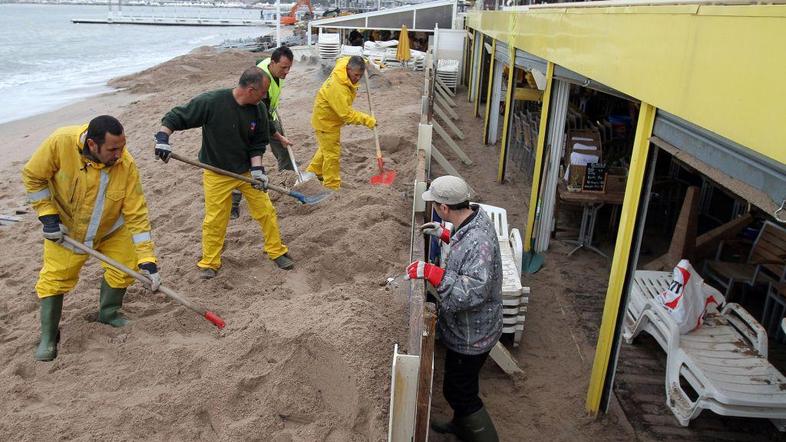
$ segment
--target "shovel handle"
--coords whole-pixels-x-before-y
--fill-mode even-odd
[[[142,274],[131,269],[119,262],[105,255],[64,234],[64,242],[75,248],[104,262],[133,277],[144,284],[150,285],[152,281],[147,277]],[[161,285],[158,290],[181,304],[194,311],[217,326],[221,330],[225,324],[223,320],[214,313],[207,310],[193,303],[168,287]]]
[[[382,156],[378,134],[376,126],[373,129],[376,151],[376,156],[378,160],[378,164],[381,174],[385,170],[383,169]],[[372,117],[374,117],[373,105],[371,99],[370,84],[368,78],[368,68],[364,72],[364,77],[366,85],[366,94],[368,99],[369,109]]]
[[[227,176],[252,184],[258,184],[258,181],[243,175],[235,173],[210,165],[189,159],[174,153],[170,153],[170,158],[201,168],[223,175]],[[268,184],[268,189],[289,195],[295,197],[290,190],[283,187],[272,184]]]

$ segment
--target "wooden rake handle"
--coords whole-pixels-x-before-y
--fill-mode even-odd
[[[64,234],[64,242],[75,248],[104,262],[131,276],[135,279],[149,286],[152,280],[142,274],[131,269],[119,262]],[[168,287],[161,285],[158,290],[179,303],[194,311],[221,329],[225,326],[225,322],[216,314],[201,307],[193,303]]]

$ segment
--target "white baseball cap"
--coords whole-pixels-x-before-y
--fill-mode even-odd
[[[446,175],[437,178],[433,180],[429,189],[422,194],[423,201],[433,201],[438,203],[452,205],[464,202],[470,200],[470,189],[466,182],[462,179],[454,176]]]

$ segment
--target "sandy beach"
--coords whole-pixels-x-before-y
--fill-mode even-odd
[[[259,54],[237,51],[218,52],[205,48],[131,76],[118,79],[111,84],[127,91],[94,98],[51,113],[0,126],[2,153],[0,211],[26,206],[19,170],[34,149],[56,127],[85,121],[102,112],[116,115],[125,126],[129,150],[139,166],[165,285],[220,314],[228,323],[223,332],[160,294],[150,294],[137,284],[129,289],[124,308],[133,325],[117,330],[95,322],[101,267],[93,260],[82,270],[80,284],[66,296],[59,356],[53,363],[35,363],[32,354],[38,338],[38,302],[33,288],[41,265],[40,225],[31,210],[20,223],[0,229],[4,250],[0,262],[3,271],[0,283],[0,390],[6,399],[0,406],[0,431],[15,440],[89,439],[332,440],[382,440],[386,437],[390,358],[394,342],[406,342],[405,304],[396,301],[379,284],[388,276],[401,272],[407,263],[410,201],[405,197],[406,177],[412,176],[415,132],[400,129],[417,122],[422,74],[402,71],[371,79],[376,101],[389,104],[376,112],[385,122],[380,128],[389,163],[403,176],[392,188],[372,187],[366,183],[375,170],[372,132],[360,127],[345,128],[342,167],[345,183],[341,192],[319,206],[302,206],[290,198],[271,194],[279,214],[283,239],[298,263],[294,272],[282,272],[263,254],[261,234],[243,202],[241,218],[229,224],[222,271],[216,279],[202,282],[197,275],[203,207],[200,171],[182,163],[154,161],[151,139],[165,111],[204,91],[234,85],[241,70],[254,63]],[[303,63],[295,64],[282,99],[281,114],[298,162],[306,164],[316,148],[309,122],[313,95],[325,77],[319,65]],[[199,129],[173,135],[174,151],[195,159],[199,146]],[[263,158],[274,182],[292,185],[295,174],[277,172],[273,156]],[[356,104],[366,103],[362,94]]]
[[[202,49],[109,84],[123,90],[39,116],[0,125],[0,214],[26,206],[19,170],[44,137],[60,126],[83,122],[102,112],[116,115],[125,126],[129,150],[140,168],[164,284],[222,316],[228,324],[222,331],[161,294],[151,294],[135,283],[129,290],[123,309],[133,324],[118,330],[95,322],[102,269],[94,259],[88,262],[74,291],[65,296],[59,357],[52,363],[34,362],[33,352],[38,340],[38,301],[33,288],[41,265],[41,226],[31,210],[20,223],[0,228],[5,253],[0,256],[0,389],[0,432],[13,440],[96,439],[322,441],[386,441],[392,348],[407,343],[407,301],[382,287],[386,278],[401,274],[409,260],[411,194],[423,73],[391,69],[370,78],[386,166],[399,172],[392,187],[369,186],[368,179],[376,173],[372,132],[361,126],[342,129],[342,190],[317,206],[302,206],[289,197],[270,194],[279,215],[282,237],[297,263],[294,272],[281,271],[263,254],[260,230],[242,203],[240,219],[230,221],[220,275],[208,281],[198,279],[203,204],[200,171],[183,163],[154,161],[152,136],[166,111],[204,91],[233,86],[242,70],[254,63],[260,54]],[[598,267],[589,255],[570,261],[560,257],[525,283],[541,288],[531,296],[527,326],[521,346],[512,351],[525,373],[508,377],[490,360],[481,373],[481,396],[494,417],[502,440],[629,440],[633,435],[615,401],[609,415],[597,421],[585,415],[583,404],[593,352],[592,339],[582,333],[583,321],[564,294],[588,285],[601,291],[606,278],[578,281],[563,272],[567,266]],[[510,225],[523,229],[526,213],[527,177],[513,177],[509,187],[496,184],[492,148],[480,144],[482,119],[471,118],[470,104],[462,101],[460,125],[469,136],[462,144],[477,166],[456,165],[478,192],[478,201],[508,207]],[[316,148],[309,122],[314,95],[327,73],[317,63],[295,62],[282,95],[280,114],[298,162],[305,167]],[[173,151],[195,159],[200,145],[199,129],[174,134]],[[443,350],[437,346],[432,416],[450,414],[441,392]],[[273,182],[293,186],[294,172],[278,172],[271,153],[263,157]],[[367,111],[363,87],[354,106]],[[312,181],[299,190],[314,191],[319,185]],[[431,432],[431,441],[454,440]],[[435,165],[432,176],[444,173]]]

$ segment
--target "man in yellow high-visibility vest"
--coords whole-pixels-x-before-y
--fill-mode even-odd
[[[269,144],[271,151],[276,158],[279,170],[295,170],[286,147],[292,144],[285,136],[280,117],[277,113],[281,91],[284,85],[284,81],[290,70],[293,63],[293,52],[287,47],[283,46],[275,49],[269,57],[261,61],[257,66],[265,72],[270,80],[267,92],[267,98],[263,99],[269,113],[271,125],[279,135],[271,137]],[[233,192],[231,218],[235,219],[239,217],[239,206],[242,196],[240,191]]]

